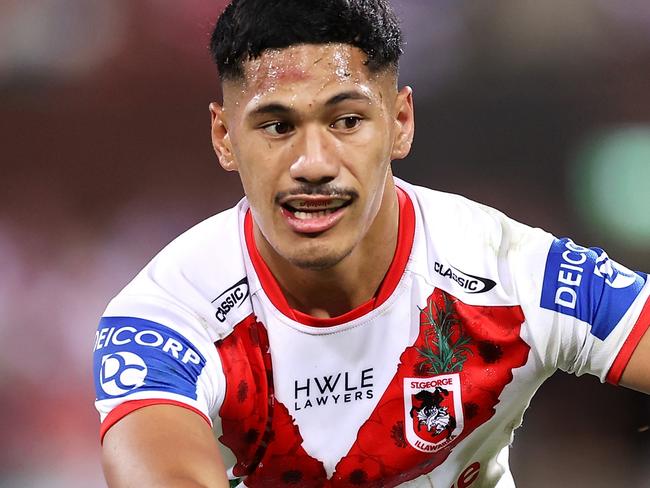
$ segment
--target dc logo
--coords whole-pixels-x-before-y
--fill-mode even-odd
[[[617,263],[609,258],[606,253],[603,252],[597,259],[594,274],[605,279],[605,282],[610,286],[617,289],[629,287],[636,282],[637,276],[633,271]]]
[[[147,368],[141,357],[131,352],[118,352],[103,356],[100,374],[100,381],[101,387],[107,395],[115,397],[122,395],[144,384],[147,373]]]

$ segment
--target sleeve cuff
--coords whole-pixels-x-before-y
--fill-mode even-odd
[[[638,319],[623,345],[612,365],[606,377],[606,381],[614,385],[618,385],[625,369],[634,351],[646,332],[650,327],[650,297],[644,306]]]
[[[162,399],[131,400],[121,404],[112,410],[103,421],[100,428],[100,442],[103,442],[105,434],[113,425],[126,416],[131,413],[142,408],[152,405],[173,405],[185,408],[198,414],[212,427],[212,422],[205,414],[196,408],[187,404],[173,400],[160,398]]]

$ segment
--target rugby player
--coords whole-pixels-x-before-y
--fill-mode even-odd
[[[393,177],[390,163],[408,156],[415,131],[412,89],[397,87],[398,61],[403,47],[398,23],[387,0],[234,0],[219,17],[210,45],[220,73],[224,103],[211,103],[213,145],[222,168],[239,173],[246,196],[235,207],[213,216],[175,239],[110,302],[101,320],[95,343],[96,406],[100,413],[104,472],[110,487],[224,487],[230,485],[254,487],[434,486],[443,488],[515,486],[508,467],[508,445],[535,390],[557,369],[577,374],[590,373],[605,381],[650,393],[650,286],[647,275],[622,266],[597,247],[586,247],[514,221],[498,211],[457,196],[416,186]]]

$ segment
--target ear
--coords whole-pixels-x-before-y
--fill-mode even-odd
[[[414,113],[412,91],[410,87],[406,86],[397,93],[395,108],[395,134],[392,152],[391,159],[395,160],[405,158],[410,152],[414,134]]]
[[[211,114],[211,137],[214,150],[222,167],[227,171],[237,171],[237,165],[233,154],[232,145],[223,107],[214,101],[208,106]]]

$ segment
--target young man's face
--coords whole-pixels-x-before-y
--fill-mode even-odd
[[[365,65],[366,55],[359,49],[343,44],[300,45],[278,50],[267,50],[257,59],[245,62],[245,81],[225,81],[223,109],[213,103],[213,144],[224,169],[238,171],[257,227],[265,242],[259,243],[300,268],[321,269],[333,266],[349,255],[368,233],[383,207],[385,189],[390,187],[390,160],[405,157],[410,148],[413,131],[412,97],[409,88],[397,93],[395,75],[390,70],[372,74]]]

